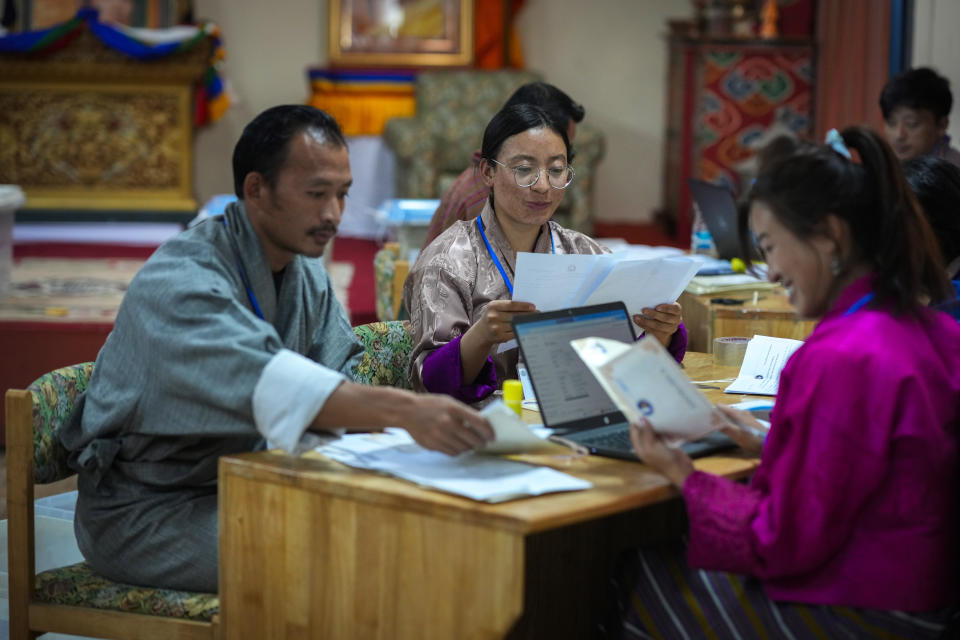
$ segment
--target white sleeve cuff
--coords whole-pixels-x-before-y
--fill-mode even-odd
[[[306,430],[325,403],[327,398],[345,379],[343,374],[327,368],[291,350],[283,349],[274,355],[264,368],[254,390],[252,402],[254,419],[257,429],[268,441],[270,446],[282,448],[289,453],[294,454],[315,447],[320,441],[320,437]],[[342,435],[343,430],[331,430],[334,435]]]

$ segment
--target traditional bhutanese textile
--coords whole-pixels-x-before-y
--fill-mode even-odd
[[[256,450],[268,438],[289,451],[296,450],[305,431],[326,400],[359,361],[362,350],[320,260],[296,256],[276,278],[241,202],[228,205],[224,217],[214,217],[162,244],[133,279],[118,312],[115,325],[97,359],[90,385],[60,437],[80,478],[75,527],[79,548],[96,571],[118,582],[200,591],[216,591],[217,528],[216,523],[217,461],[221,455]]]
[[[216,69],[216,64],[224,57],[219,28],[212,23],[192,26],[179,26],[168,29],[143,29],[126,27],[99,22],[99,15],[97,9],[83,8],[70,20],[46,29],[8,35],[0,38],[0,53],[29,53],[40,56],[64,47],[86,29],[92,33],[106,46],[139,60],[156,60],[189,50],[208,39],[212,39],[214,44],[209,67],[198,87],[202,108],[195,113],[195,124],[200,125],[217,120],[226,110],[229,105],[229,100]]]
[[[737,166],[751,158],[756,151],[753,145],[773,127],[798,136],[806,135],[810,128],[812,73],[811,53],[807,51],[779,51],[775,53],[727,50],[719,48],[703,50],[703,83],[697,108],[695,137],[698,148],[699,166],[692,169],[698,178],[729,186],[735,193],[740,191]]]
[[[822,640],[840,638],[863,640],[882,638],[905,640],[935,640],[941,638],[947,624],[956,617],[956,608],[947,608],[925,613],[915,613],[773,601],[767,596],[758,580],[730,573],[692,569],[686,561],[682,544],[664,548],[648,549],[628,556],[617,580],[618,585],[621,627],[619,636],[625,640],[767,640],[773,638],[788,640]]]
[[[474,220],[456,223],[422,251],[404,284],[403,299],[410,321],[414,347],[411,358],[411,379],[415,389],[449,394],[468,403],[480,400],[494,391],[502,380],[515,377],[519,353],[516,348],[497,354],[495,348],[475,381],[463,381],[458,342],[465,332],[481,318],[492,300],[510,299],[512,294],[490,255]],[[551,220],[543,226],[533,249],[534,253],[549,253],[553,245],[557,254],[599,254],[609,251],[582,233],[563,228]],[[516,257],[488,201],[480,215],[487,238],[509,277],[513,279]],[[686,331],[682,324],[667,347],[679,362],[686,351]]]
[[[414,90],[415,73],[407,71],[315,68],[308,71],[312,93],[307,104],[325,111],[336,119],[345,135],[382,135],[386,120],[396,117],[413,117],[417,111]]]
[[[697,470],[682,485],[690,524],[689,561],[693,567],[755,575],[773,600],[891,610],[928,611],[956,604],[960,579],[957,572],[958,495],[957,476],[960,433],[960,325],[947,315],[923,307],[918,317],[856,304],[872,291],[871,276],[865,276],[842,291],[834,305],[784,367],[759,466],[748,486]]]

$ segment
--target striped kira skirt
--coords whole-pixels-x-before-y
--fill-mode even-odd
[[[818,640],[884,638],[910,640],[942,639],[948,637],[947,628],[955,629],[958,620],[956,608],[922,614],[779,602],[772,601],[765,594],[758,580],[730,573],[692,569],[687,565],[684,547],[644,549],[630,554],[618,577],[620,600],[621,639],[707,640],[752,639]]]

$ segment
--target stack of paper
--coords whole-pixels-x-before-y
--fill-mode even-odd
[[[517,255],[513,300],[535,303],[538,311],[549,311],[572,307],[623,301],[631,315],[640,314],[642,309],[675,301],[698,269],[700,263],[688,257],[662,257],[650,259],[633,259],[628,252],[616,254],[593,255],[539,254],[522,252]]]
[[[321,454],[352,467],[382,472],[423,486],[485,502],[495,503],[523,497],[555,492],[591,489],[592,483],[546,467],[541,467],[493,456],[470,453],[455,457],[427,450],[415,443],[404,430],[388,429],[385,433],[365,434],[350,434],[317,449]]]
[[[749,274],[728,275],[694,276],[686,286],[686,292],[696,295],[719,293],[734,291],[742,291],[765,290],[773,289],[779,286],[778,284],[757,278]]]

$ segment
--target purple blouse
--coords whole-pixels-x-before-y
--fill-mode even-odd
[[[749,486],[703,472],[690,474],[683,487],[690,521],[689,559],[692,566],[752,575],[761,579],[768,595],[775,600],[892,610],[927,611],[954,604],[957,593],[958,429],[960,425],[960,325],[945,314],[923,309],[921,319],[867,307],[846,312],[872,288],[870,275],[850,285],[784,368],[762,460]]]

